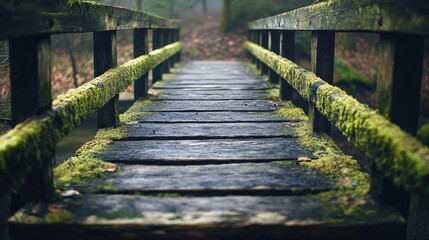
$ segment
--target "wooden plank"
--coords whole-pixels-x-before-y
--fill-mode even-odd
[[[312,154],[307,149],[300,145],[299,140],[294,138],[265,138],[263,139],[243,139],[189,140],[158,140],[136,141],[116,141],[107,147],[108,148],[97,156],[101,159],[110,162],[125,163],[154,164],[211,164],[247,162],[263,162],[287,160],[295,160],[299,157],[312,157]]]
[[[117,67],[117,56],[116,35],[116,31],[108,31],[104,32],[93,32],[94,52],[94,78],[95,78],[103,74],[110,69]],[[103,128],[114,127],[119,124],[119,94],[117,94],[107,103],[101,108],[97,112],[97,128]]]
[[[71,5],[64,4],[65,1],[34,1],[28,0],[22,1],[18,4],[12,0],[0,1],[0,7],[2,10],[0,17],[0,25],[2,30],[0,33],[0,39],[6,39],[41,34],[45,34],[85,32],[106,31],[131,29],[142,28],[179,28],[178,21],[168,19],[140,11],[119,7],[114,7],[92,2],[78,1],[70,1]]]
[[[321,1],[317,4],[270,17],[254,21],[249,24],[249,29],[269,29],[292,30],[322,30],[345,31],[398,32],[410,34],[425,35],[429,35],[429,26],[425,23],[429,22],[429,2],[418,0],[409,1],[397,0],[366,0],[362,1],[348,0],[338,0],[336,1]]]
[[[276,114],[272,112],[261,113],[255,112],[197,112],[199,113],[191,112],[160,112],[162,113],[150,114],[146,114],[142,116],[138,119],[138,122],[143,123],[186,123],[223,123],[246,122],[289,122],[290,119]]]
[[[127,124],[124,138],[128,140],[135,139],[143,140],[144,139],[205,139],[248,138],[253,137],[257,138],[278,137],[287,137],[296,136],[295,131],[296,125],[303,125],[299,123],[272,122],[270,123],[141,123]]]
[[[184,166],[153,166],[131,165],[117,165],[115,173],[109,174],[106,178],[101,181],[97,180],[91,181],[82,186],[77,187],[80,192],[90,191],[92,193],[98,192],[109,193],[142,193],[147,194],[170,193],[189,194],[201,196],[213,195],[217,196],[222,195],[257,195],[266,194],[270,195],[289,194],[295,195],[313,193],[331,189],[334,184],[323,175],[313,170],[297,165],[280,162],[273,163],[251,163],[208,165]],[[106,185],[110,187],[105,188]]]
[[[222,95],[229,96],[233,97],[234,95],[238,95],[259,96],[265,96],[261,98],[266,100],[266,96],[267,92],[262,90],[206,90],[198,90],[192,89],[194,90],[172,89],[164,89],[159,91],[159,93],[154,93],[158,95],[156,96],[181,95],[193,95],[191,94],[200,95],[204,95],[208,96],[215,95]]]
[[[218,84],[227,85],[258,85],[265,84],[265,82],[259,79],[252,79],[248,78],[240,79],[233,78],[221,79],[203,79],[205,78],[190,80],[180,80],[177,78],[176,78],[169,80],[165,80],[165,81],[169,86],[184,85],[214,85]],[[156,86],[158,83],[154,85]]]
[[[158,198],[141,196],[121,195],[82,195],[71,199],[59,200],[47,203],[30,205],[20,211],[11,219],[10,224],[12,239],[28,239],[31,233],[31,239],[46,239],[46,235],[54,239],[92,239],[96,236],[105,239],[229,239],[285,239],[285,236],[292,236],[296,239],[404,239],[404,220],[400,215],[390,208],[377,206],[370,203],[362,205],[357,205],[355,210],[350,214],[345,213],[344,209],[333,202],[317,200],[316,198],[305,196],[282,196],[260,197],[251,196]],[[68,217],[56,220],[54,210]]]
[[[252,94],[246,93],[240,90],[238,94],[205,94],[211,92],[205,90],[203,94],[202,91],[198,91],[198,93],[194,93],[194,91],[186,91],[184,92],[178,91],[172,93],[178,93],[176,94],[159,94],[151,97],[150,99],[153,101],[158,101],[169,100],[173,101],[194,100],[206,101],[219,100],[258,100],[266,98],[266,93],[262,92]],[[227,91],[233,93],[233,91],[229,90]],[[217,93],[217,91],[211,91]]]
[[[227,100],[229,101],[222,100],[217,101],[159,101],[153,102],[149,105],[143,107],[138,111],[161,112],[187,112],[210,111],[226,111],[249,112],[266,112],[273,111],[279,108],[280,105],[276,103],[271,103],[265,100]]]
[[[207,80],[245,80],[251,78],[256,78],[247,74],[235,75],[231,75],[227,73],[221,73],[223,74],[216,73],[216,70],[206,70],[206,73],[201,75],[195,74],[179,74],[174,76],[175,81],[176,80]]]
[[[239,85],[222,85],[224,84],[216,85],[202,85],[198,84],[196,85],[167,85],[163,86],[163,85],[154,86],[151,88],[156,89],[173,89],[194,90],[205,90],[210,91],[210,90],[214,91],[225,90],[263,90],[272,89],[273,87],[267,84],[245,85],[237,84]]]

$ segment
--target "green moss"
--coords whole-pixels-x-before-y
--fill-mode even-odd
[[[63,223],[68,222],[72,220],[73,216],[68,210],[61,210],[57,212],[51,212],[46,214],[44,218],[44,220],[48,223]]]
[[[286,102],[285,105],[285,107],[283,107],[275,111],[275,114],[282,117],[286,118],[292,121],[306,121],[309,119],[308,118],[305,113],[301,109],[294,106],[290,102]]]
[[[367,106],[360,103],[340,89],[332,86],[328,84],[314,74],[300,67],[294,63],[271,52],[253,43],[246,42],[247,49],[254,55],[274,70],[292,86],[296,89],[305,100],[314,102],[318,110],[346,136],[349,140],[369,157],[373,159],[379,169],[383,169],[386,177],[392,179],[395,185],[403,188],[408,191],[419,189],[429,192],[429,148],[423,147],[421,143],[411,136]]]
[[[155,103],[149,100],[143,99],[136,101],[126,112],[120,115],[120,122],[123,123],[131,122],[136,121],[142,118],[144,115],[153,114],[152,112],[146,112],[142,111],[142,109],[148,106],[155,104]]]
[[[273,100],[280,100],[280,93],[278,88],[271,88],[266,91],[267,97],[268,99]]]
[[[141,218],[145,216],[142,213],[128,207],[124,207],[112,212],[111,212],[106,215],[106,218],[111,220],[122,219],[126,219]]]
[[[424,145],[429,146],[429,123],[426,123],[419,129],[416,136],[418,140],[422,142]]]

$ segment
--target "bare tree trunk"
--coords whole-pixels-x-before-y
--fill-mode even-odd
[[[68,36],[64,35],[63,34],[63,38],[66,44],[67,51],[71,61],[72,69],[72,74],[74,87],[76,88],[79,86],[77,78],[77,70],[76,59],[74,58],[73,51],[73,46],[72,48],[71,43],[69,40]]]
[[[202,6],[203,12],[204,14],[208,12],[207,5],[207,0],[202,0]]]
[[[221,20],[220,29],[221,32],[226,32],[230,30],[231,25],[230,21],[231,11],[231,1],[229,0],[223,0],[222,12],[222,16]]]

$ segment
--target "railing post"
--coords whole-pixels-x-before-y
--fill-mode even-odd
[[[162,43],[162,47],[163,47],[169,44],[170,39],[169,38],[169,29],[165,29],[163,32]],[[169,70],[170,66],[169,61],[167,58],[162,64],[163,68],[162,72],[164,73],[168,73],[170,72]]]
[[[280,44],[279,51],[281,56],[286,58],[290,60],[291,61],[295,61],[295,32],[293,31],[280,31]],[[284,79],[281,77],[279,77],[280,89],[280,99],[283,100],[292,100],[294,90],[292,86]]]
[[[279,31],[277,30],[269,30],[269,38],[268,49],[277,54],[280,54],[279,47],[280,49],[280,40]],[[279,80],[279,76],[274,70],[270,69],[269,70],[268,75],[271,83],[277,84]]]
[[[261,46],[266,49],[268,49],[268,30],[261,30],[260,40],[261,42]],[[269,69],[267,65],[262,62],[261,63],[261,75],[268,75],[268,69]]]
[[[148,44],[147,29],[135,29],[134,32],[134,44],[133,42],[134,50],[134,58],[136,58],[142,55],[146,55],[148,52]],[[134,100],[147,97],[148,89],[149,88],[148,83],[148,74],[145,74],[134,82]]]
[[[177,29],[175,30],[176,34],[176,41],[180,41],[180,29]],[[181,51],[179,51],[176,55],[176,62],[180,62],[181,60]]]
[[[52,105],[51,86],[51,54],[50,35],[40,35],[36,36],[10,39],[10,69],[12,113],[12,125],[14,126],[31,116],[39,114],[51,109]],[[37,169],[32,169],[31,174],[27,177],[23,186],[13,200],[13,208],[17,207],[25,202],[32,201],[46,200],[52,197],[54,193],[52,168],[54,163],[55,153],[55,140],[46,138],[45,142],[39,142],[33,144],[40,144],[41,155],[44,160],[43,164]],[[26,168],[26,166],[21,167]]]
[[[174,42],[174,34],[173,29],[168,29],[168,43],[166,44],[170,44]],[[174,67],[174,65],[173,56],[169,58],[168,63],[168,70],[170,73],[170,69]]]
[[[116,36],[116,31],[105,31],[101,32],[93,32],[94,50],[94,77],[100,76],[108,70],[117,66],[117,59]],[[100,128],[116,127],[119,123],[119,95],[115,95],[105,106],[98,110],[97,115],[97,127]]]
[[[416,134],[419,117],[420,89],[422,73],[424,46],[424,37],[409,35],[389,33],[381,33],[380,38],[379,64],[377,84],[377,105],[379,112],[403,129],[413,135]],[[371,194],[376,201],[391,205],[397,208],[406,216],[408,215],[408,239],[429,239],[429,198],[428,194],[418,192],[406,193],[402,190],[394,186],[392,182],[384,177],[384,173],[372,162],[371,171]]]
[[[260,30],[256,30],[256,44],[257,44],[261,46],[262,40],[262,31]],[[258,59],[255,56],[256,60],[256,66],[258,70],[261,70],[262,66],[262,62]]]
[[[257,40],[257,31],[255,30],[250,30],[251,32],[251,42],[252,42],[256,44],[258,43]],[[257,58],[252,54],[250,54],[251,58],[253,64],[257,65]]]
[[[154,29],[152,39],[153,37],[153,42],[152,46],[153,50],[155,50],[161,48],[163,43],[163,30],[161,29]],[[152,84],[158,81],[162,80],[163,68],[162,64],[160,64],[154,68],[153,71],[153,75]]]
[[[333,84],[334,59],[335,37],[335,32],[331,31],[312,31],[311,48],[311,62],[312,70],[317,76],[321,78],[329,84]],[[329,135],[331,130],[331,125],[329,121],[317,110],[315,104],[311,101],[309,101],[308,115],[309,117],[313,132],[325,133]],[[317,88],[312,88],[312,98],[316,96]]]

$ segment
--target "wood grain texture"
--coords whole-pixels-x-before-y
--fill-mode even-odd
[[[426,24],[429,20],[429,16],[427,13],[429,10],[429,2],[422,0],[414,0],[410,1],[398,0],[336,0],[334,1],[321,1],[320,3],[270,17],[254,21],[249,24],[250,29],[308,30],[356,31],[385,32],[398,32],[410,34],[425,35],[429,35],[429,26]]]
[[[97,156],[101,159],[111,162],[141,164],[204,164],[242,162],[263,162],[287,160],[295,160],[299,157],[313,157],[309,150],[300,145],[299,140],[292,138],[265,138],[263,139],[224,139],[202,140],[158,140],[136,141],[116,141],[107,147],[103,152]]]
[[[301,194],[314,193],[331,189],[334,185],[325,176],[313,170],[300,166],[292,164],[287,164],[283,162],[275,162],[273,163],[251,163],[231,164],[209,165],[185,166],[164,166],[118,165],[115,173],[109,174],[106,178],[101,181],[91,181],[84,185],[77,188],[80,192],[84,191],[110,193],[143,193],[147,194],[168,193],[174,193],[195,195],[202,196],[210,195],[214,196],[225,195],[270,195]]]
[[[0,33],[0,39],[6,39],[41,34],[69,33],[120,30],[142,28],[179,28],[178,21],[168,19],[140,11],[94,3],[82,1],[74,1],[71,6],[64,3],[60,4],[59,1],[48,6],[34,2],[26,1],[22,4],[17,6],[15,2],[11,3],[3,2],[0,5],[2,12],[0,16],[0,26],[2,30]]]
[[[28,239],[30,232],[32,239],[45,239],[47,235],[54,239],[93,239],[98,236],[104,239],[139,239],[143,238],[156,239],[195,239],[284,239],[286,235],[296,239],[403,239],[404,221],[393,209],[374,206],[368,203],[358,207],[356,214],[344,214],[340,207],[330,202],[324,202],[308,196],[273,196],[259,197],[253,196],[156,198],[140,196],[118,195],[83,195],[67,200],[35,205],[29,205],[18,213],[10,222],[12,239]],[[53,206],[60,211],[72,213],[68,221],[62,222],[49,222],[45,220]]]
[[[172,139],[205,139],[248,138],[289,137],[296,136],[295,129],[297,126],[303,124],[295,123],[274,122],[268,123],[222,123],[216,122],[218,123],[141,123],[127,124],[124,138],[128,140]]]

